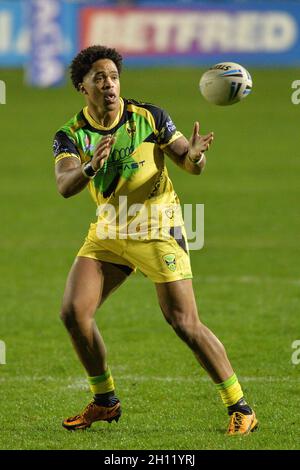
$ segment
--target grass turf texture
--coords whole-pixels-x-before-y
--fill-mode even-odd
[[[7,345],[7,364],[0,366],[1,408],[1,449],[297,449],[300,441],[299,392],[300,367],[291,364],[292,342],[300,338],[298,313],[300,305],[298,200],[300,195],[299,174],[300,167],[298,133],[300,107],[291,104],[291,82],[299,78],[300,70],[274,71],[253,70],[254,92],[243,102],[228,108],[214,107],[204,102],[197,89],[200,69],[124,71],[122,78],[122,95],[155,103],[167,108],[179,128],[189,137],[195,120],[199,119],[204,132],[215,130],[215,141],[208,155],[208,164],[203,176],[196,177],[184,174],[168,161],[170,173],[182,203],[205,203],[205,248],[191,254],[194,276],[194,286],[202,319],[223,341],[249,402],[255,406],[260,422],[260,430],[246,438],[229,438],[223,434],[229,420],[213,385],[198,366],[193,356],[164,321],[157,304],[153,284],[139,274],[131,278],[104,305],[97,318],[107,344],[110,364],[123,407],[123,415],[118,424],[97,423],[87,432],[68,433],[61,426],[62,419],[80,411],[90,399],[82,368],[76,358],[58,315],[67,272],[96,211],[87,192],[66,201],[57,194],[53,175],[52,140],[55,130],[81,107],[82,100],[70,87],[44,91],[24,88],[21,72],[0,72],[7,85],[7,105],[0,106],[2,163],[1,180],[1,294],[0,337]]]

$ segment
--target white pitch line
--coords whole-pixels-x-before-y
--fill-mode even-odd
[[[65,377],[67,378],[48,376],[21,376],[17,377],[0,377],[0,383],[18,382],[19,383],[30,383],[34,382],[47,383],[51,382],[60,384],[67,388],[79,388],[87,386],[87,380],[83,377]],[[206,376],[195,376],[191,377],[175,376],[149,376],[127,375],[117,374],[116,372],[115,376],[117,380],[132,382],[169,382],[184,383],[211,382],[210,378]],[[300,377],[290,377],[286,376],[282,377],[270,376],[238,376],[241,383],[245,382],[268,383],[284,383],[288,382],[293,383],[300,383]]]
[[[283,279],[279,277],[270,277],[245,275],[236,277],[224,276],[212,276],[198,275],[198,274],[193,276],[193,282],[201,282],[204,284],[220,284],[224,283],[243,284],[255,284],[270,283],[268,284],[277,283],[287,285],[291,285],[300,286],[300,279]],[[146,282],[146,279],[136,276],[138,277],[131,277],[130,281],[136,283],[142,282]]]
[[[273,283],[276,283],[300,286],[300,279],[285,279],[273,277],[268,277],[250,276],[246,275],[238,277],[222,276],[205,276],[197,275],[193,277],[193,280],[197,282],[200,281],[204,283],[226,283],[249,284]]]
[[[114,375],[118,381],[120,380],[128,382],[141,383],[149,382],[182,383],[191,383],[195,384],[199,382],[204,382],[208,383],[212,380],[208,377],[174,377],[138,376],[129,375],[123,376]],[[249,382],[266,384],[269,383],[300,383],[300,378],[280,377],[274,377],[270,376],[264,377],[247,377],[239,376],[239,380],[241,384]],[[78,378],[73,381],[73,382],[66,385],[62,388],[88,390],[89,388],[86,380]]]

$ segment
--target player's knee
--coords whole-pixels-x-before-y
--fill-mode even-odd
[[[60,312],[60,318],[67,329],[71,328],[76,322],[76,315],[74,309],[71,304],[66,304],[65,306],[64,304]]]
[[[181,336],[190,336],[195,329],[195,325],[199,323],[199,321],[196,317],[193,312],[178,310],[173,310],[168,317],[169,322],[176,332]]]
[[[70,301],[70,302],[63,304],[60,314],[60,318],[68,330],[75,327],[81,323],[83,323],[86,319],[90,318],[90,312],[88,308],[81,303],[74,301]]]

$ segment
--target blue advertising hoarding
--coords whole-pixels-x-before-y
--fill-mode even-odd
[[[58,55],[64,66],[68,65],[76,52],[81,48],[94,43],[100,43],[118,48],[124,54],[127,66],[176,65],[206,65],[225,60],[235,61],[258,66],[300,66],[300,5],[293,2],[248,2],[244,3],[219,2],[174,4],[147,2],[141,7],[116,7],[107,2],[71,2],[63,0],[51,0],[51,4],[62,3],[61,15],[55,19],[55,24],[60,26],[62,34],[53,39],[52,48],[60,51]],[[0,67],[19,67],[28,64],[39,49],[41,38],[36,38],[36,24],[32,24],[33,18],[28,13],[28,1],[19,0],[7,1],[0,0]],[[49,0],[42,0],[42,4],[47,4]],[[30,28],[33,34],[30,42]],[[43,52],[51,50],[46,47]]]
[[[25,6],[22,0],[11,1],[7,0],[8,1],[0,1],[0,66],[5,67],[14,67],[23,65],[28,55],[29,41],[29,29],[26,24],[25,11]]]
[[[40,38],[44,44],[50,39],[42,38],[43,34],[42,28],[37,28],[41,18],[34,16],[32,8],[38,8],[38,2],[34,7],[31,0],[0,0],[0,67],[19,67],[26,66],[31,59],[30,55],[34,50],[34,44],[38,45],[39,40],[38,37],[41,34]],[[63,34],[60,40],[60,46],[62,58],[65,65],[69,62],[70,58],[75,54],[78,47],[77,36],[77,11],[79,7],[77,3],[69,3],[63,0],[59,0],[62,6],[62,14],[54,21],[61,26]],[[56,0],[41,0],[40,7],[44,5],[45,19],[49,20],[47,5],[56,4]],[[45,28],[45,21],[42,20],[42,27]],[[53,23],[50,17],[50,22]]]
[[[27,7],[27,19],[30,31],[30,38],[29,55],[26,66],[26,78],[28,83],[35,86],[46,87],[59,85],[63,82],[65,77],[64,53],[64,47],[63,8],[63,4],[62,0],[29,0]]]

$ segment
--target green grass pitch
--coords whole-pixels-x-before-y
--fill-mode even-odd
[[[89,224],[95,217],[95,207],[87,192],[66,201],[57,194],[53,172],[52,139],[57,128],[81,108],[81,98],[69,85],[61,89],[37,90],[26,88],[20,71],[1,71],[0,77],[7,85],[7,104],[0,106],[1,132],[1,290],[0,339],[6,342],[6,364],[0,366],[1,416],[0,449],[300,449],[300,365],[291,364],[292,342],[300,338],[299,213],[300,188],[299,127],[300,107],[291,103],[291,82],[300,78],[300,70],[253,70],[254,92],[243,102],[228,108],[216,107],[204,102],[198,91],[199,69],[173,70],[154,70],[124,71],[122,78],[122,95],[159,104],[169,111],[180,130],[190,136],[194,120],[199,120],[204,132],[215,130],[215,141],[208,155],[207,168],[201,178],[185,174],[168,162],[170,173],[182,203],[205,203],[205,247],[191,253],[195,290],[201,318],[222,340],[249,401],[255,408],[260,421],[260,430],[246,438],[229,438],[223,434],[229,420],[213,385],[198,366],[193,356],[162,318],[156,299],[153,285],[140,274],[133,276],[104,305],[96,317],[107,344],[109,360],[123,408],[123,415],[118,424],[97,423],[87,432],[68,433],[61,426],[62,419],[81,410],[90,398],[84,374],[58,315],[66,277],[73,259],[85,236]]]

